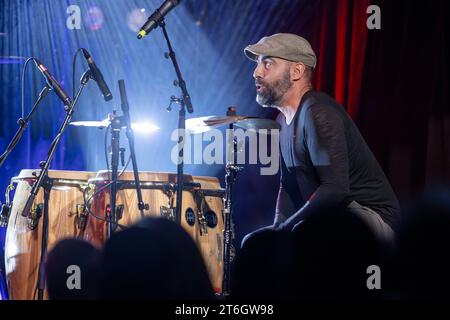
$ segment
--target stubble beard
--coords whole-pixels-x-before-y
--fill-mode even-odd
[[[263,87],[261,91],[256,95],[256,100],[258,104],[265,108],[270,107],[274,107],[279,106],[283,98],[287,91],[291,88],[292,84],[290,80],[290,74],[289,70],[285,70],[287,71],[283,74],[281,78],[275,81],[271,84],[267,83],[263,81],[258,81]]]

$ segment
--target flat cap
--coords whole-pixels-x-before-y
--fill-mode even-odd
[[[278,33],[273,35],[264,37],[255,44],[249,45],[244,49],[244,52],[247,57],[252,60],[257,61],[258,56],[269,56],[276,57],[295,62],[301,62],[314,69],[316,65],[316,56],[309,42],[305,39],[295,34],[283,33]]]

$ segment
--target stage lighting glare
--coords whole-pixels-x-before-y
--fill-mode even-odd
[[[129,13],[127,17],[127,24],[130,30],[134,32],[138,32],[139,31],[141,26],[147,21],[148,15],[145,10],[145,9],[141,8],[143,9],[135,9],[130,12]]]
[[[154,124],[150,122],[140,122],[138,123],[132,123],[132,125],[131,125],[134,131],[135,132],[141,134],[150,134],[155,132],[159,130],[160,128]]]
[[[104,16],[102,11],[99,7],[91,6],[88,10],[85,18],[85,22],[89,27],[92,31],[96,31],[100,29],[101,29],[102,26],[104,21]]]

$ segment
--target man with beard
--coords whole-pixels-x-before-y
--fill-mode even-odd
[[[377,238],[383,241],[392,242],[394,234],[393,229],[399,213],[399,205],[396,197],[380,166],[355,125],[342,106],[329,96],[313,90],[311,80],[316,63],[316,56],[307,40],[297,35],[281,33],[262,38],[258,43],[246,47],[244,51],[246,56],[257,63],[253,75],[256,87],[256,100],[261,106],[277,108],[280,112],[277,120],[281,125],[280,139],[281,159],[281,177],[274,224],[245,236],[243,243],[250,237],[265,230],[292,230],[303,221],[319,212],[334,208],[342,208],[356,215],[367,224]]]

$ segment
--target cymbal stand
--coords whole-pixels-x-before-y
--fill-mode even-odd
[[[225,200],[223,212],[224,222],[224,229],[223,233],[224,241],[224,262],[222,284],[222,297],[227,298],[231,292],[231,254],[232,240],[234,237],[234,232],[232,223],[233,203],[233,195],[234,185],[236,181],[237,173],[243,168],[237,165],[237,159],[238,147],[237,138],[234,134],[234,128],[233,124],[229,124],[229,130],[230,134],[228,144],[233,146],[233,148],[229,148],[230,153],[232,149],[232,157],[229,155],[225,170],[226,171],[225,180],[226,185],[225,190]],[[227,116],[235,116],[236,112],[234,108],[230,107],[227,112]]]

